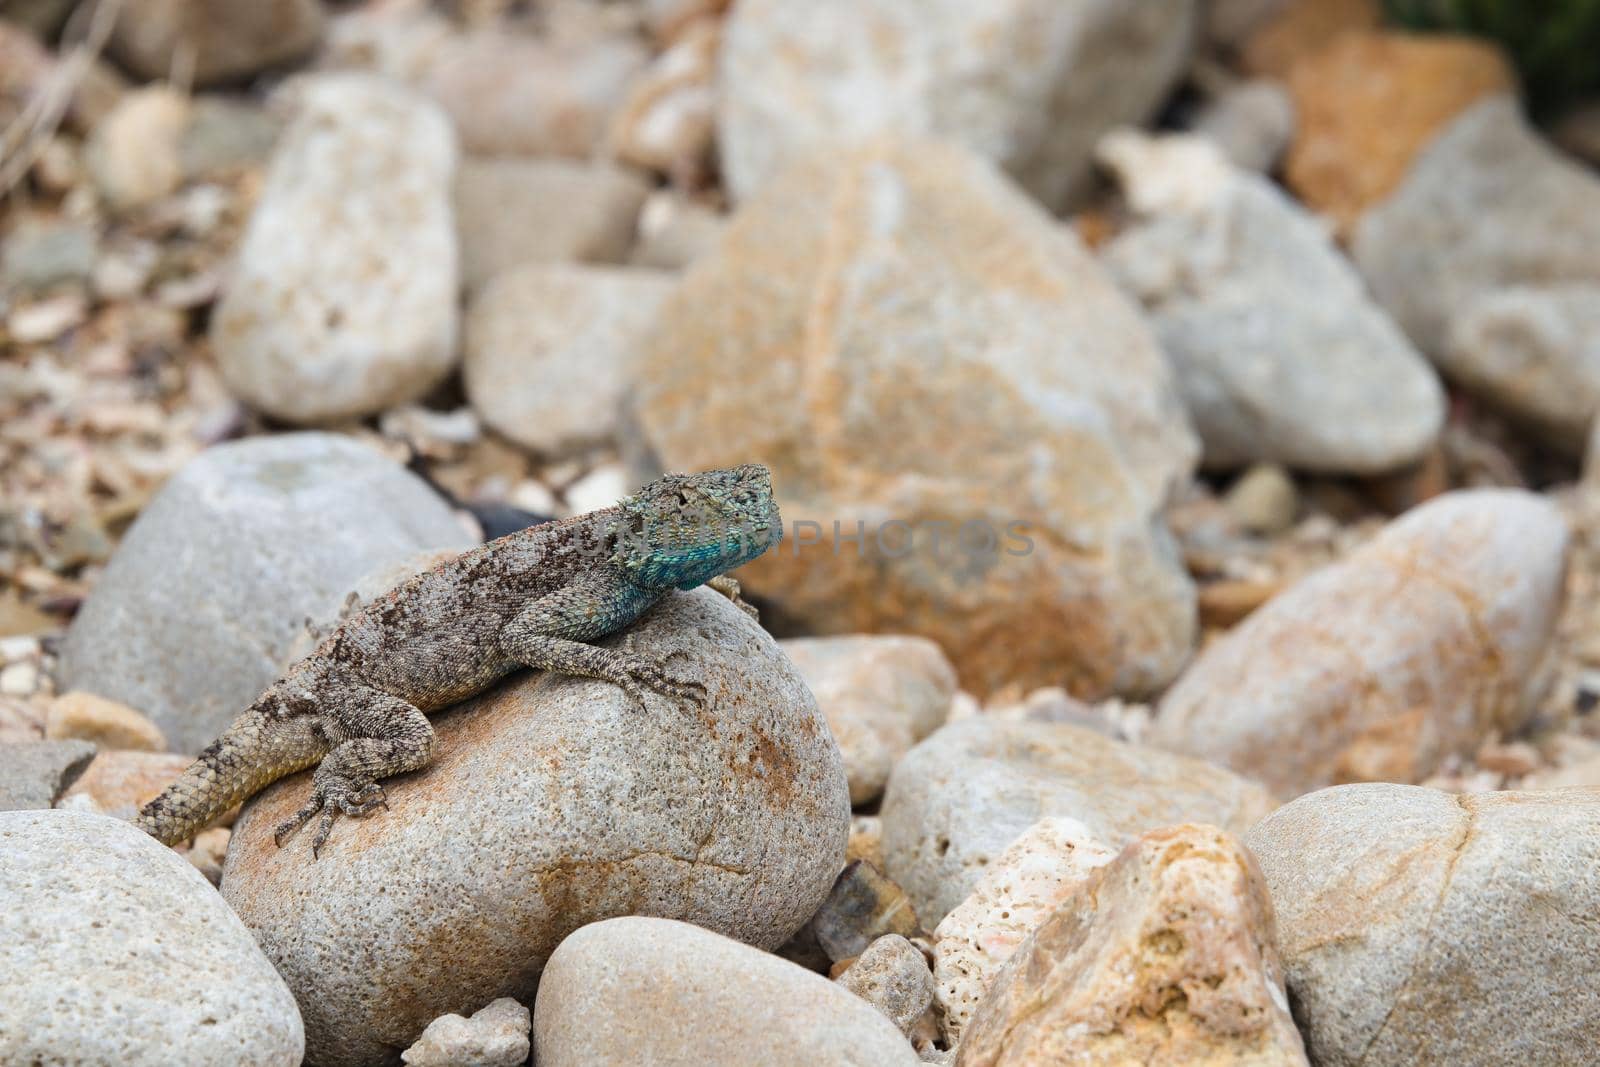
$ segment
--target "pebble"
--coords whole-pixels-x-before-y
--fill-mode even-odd
[[[676,184],[690,188],[703,184],[713,168],[716,63],[721,36],[719,19],[704,17],[692,21],[630,86],[626,99],[613,117],[607,139],[611,154],[621,161],[664,176]]]
[[[11,663],[0,670],[0,695],[11,696],[30,696],[39,689],[40,673],[36,663],[25,661]]]
[[[159,728],[145,716],[124,704],[82,691],[72,691],[58,697],[52,702],[46,722],[46,735],[53,739],[81,739],[94,743],[99,750],[128,750],[163,752],[167,747],[165,739]]]
[[[1031,932],[1067,901],[1087,882],[1091,873],[1116,857],[1116,851],[1095,838],[1084,825],[1072,818],[1048,816],[1033,825],[999,854],[974,886],[971,894],[940,921],[934,933],[934,995],[942,1015],[945,1036],[951,1047],[957,1045],[997,974]]]
[[[911,1067],[921,1062],[903,1035],[877,1009],[838,985],[789,962],[698,927],[661,918],[623,917],[588,925],[565,939],[548,964],[534,1013],[535,1058],[540,1067],[587,1067],[592,1064],[637,1062],[643,1049],[654,1067],[812,1067],[819,1064],[871,1064],[875,1067]]]
[[[670,275],[644,269],[532,264],[497,276],[474,295],[465,322],[463,382],[467,397],[486,424],[510,440],[544,456],[568,455],[615,440],[619,406],[659,307],[674,285]]]
[[[83,296],[71,292],[14,307],[6,317],[5,332],[11,341],[21,344],[40,344],[52,341],[83,324],[88,316],[88,308]]]
[[[90,763],[95,754],[94,745],[81,741],[44,740],[0,743],[0,812],[51,808],[56,800]]]
[[[1208,646],[1162,700],[1152,740],[1158,745],[1224,764],[1288,797],[1343,780],[1421,781],[1449,754],[1470,754],[1493,730],[1509,736],[1528,719],[1540,688],[1536,671],[1553,631],[1561,605],[1568,536],[1566,521],[1548,501],[1519,489],[1449,492],[1398,519],[1339,563],[1315,572],[1273,598],[1228,634]]]
[[[205,85],[239,81],[306,56],[319,44],[325,25],[323,5],[316,0],[128,0],[111,33],[110,50],[117,60],[139,77]]]
[[[969,689],[1065,684],[1080,696],[1146,692],[1164,685],[1187,657],[1194,634],[1194,592],[1160,516],[1170,486],[1188,475],[1196,452],[1163,356],[1138,314],[1075,238],[980,158],[948,144],[880,140],[850,152],[813,158],[741,208],[717,249],[698,261],[665,303],[640,365],[622,442],[637,479],[658,469],[695,470],[758,459],[769,465],[790,532],[783,546],[743,569],[740,578],[796,628],[816,633],[907,632],[938,642]]]
[[[186,770],[192,761],[192,757],[177,753],[110,749],[98,753],[60,798],[57,806],[102,814],[125,820],[132,820],[142,806],[157,796]],[[225,816],[220,822],[231,822],[231,818]]]
[[[1262,788],[1220,768],[1154,748],[1124,744],[1096,732],[1071,725],[980,717],[947,725],[916,747],[896,765],[882,804],[884,852],[889,876],[905,888],[924,924],[936,925],[971,893],[981,878],[1006,849],[1043,816],[1073,818],[1095,840],[1114,850],[1146,830],[1186,820],[1204,820],[1240,833],[1275,805]]]
[[[890,933],[912,938],[922,931],[915,909],[904,891],[870,861],[851,861],[838,876],[828,896],[811,918],[810,926],[818,944],[831,962],[838,963],[858,956],[877,939]]]
[[[563,493],[566,503],[565,513],[574,515],[582,514],[612,506],[631,492],[630,481],[621,465],[607,464],[594,468],[566,487]]]
[[[363,576],[421,551],[471,546],[449,507],[419,479],[379,453],[341,435],[300,433],[257,437],[211,448],[179,470],[141,512],[75,618],[62,645],[59,672],[62,689],[80,689],[142,709],[179,752],[196,752],[218,734],[285,666],[306,618],[330,615]]]
[[[365,819],[342,819],[314,864],[305,833],[276,846],[272,829],[305,801],[309,772],[278,783],[249,803],[236,824],[222,883],[224,897],[252,930],[303,1006],[309,1059],[327,1067],[366,1064],[410,1045],[441,1013],[507,996],[531,1003],[542,966],[567,933],[615,915],[647,913],[690,921],[769,950],[783,943],[818,909],[842,864],[849,823],[847,787],[838,750],[802,681],[772,640],[745,613],[711,590],[674,594],[622,634],[598,642],[646,656],[688,651],[711,696],[698,709],[654,696],[644,714],[610,683],[527,673],[431,721],[438,736],[434,759],[426,771],[386,782],[388,808]]]
[[[843,754],[853,805],[865,804],[879,797],[895,763],[915,744],[944,724],[957,686],[954,670],[938,646],[922,637],[855,635],[830,638],[800,638],[779,642],[812,691]]]
[[[1382,1064],[1436,1065],[1532,1063],[1576,1066],[1590,1062],[1600,1039],[1600,994],[1591,963],[1600,951],[1600,931],[1590,919],[1600,908],[1600,872],[1593,845],[1600,833],[1600,791],[1593,789],[1455,794],[1404,785],[1376,783],[1333,787],[1296,799],[1265,819],[1246,835],[1270,889],[1289,987],[1312,1059],[1330,1067]]]
[[[530,1051],[531,1012],[514,998],[503,997],[495,1000],[468,1018],[455,1014],[446,1014],[431,1022],[418,1040],[400,1056],[407,1067],[518,1067],[527,1062]]]
[[[1292,479],[1282,467],[1271,464],[1257,464],[1241,475],[1229,489],[1223,501],[1234,521],[1246,532],[1264,535],[1280,534],[1293,526],[1298,510],[1298,492]]]
[[[64,811],[0,812],[0,896],[7,904],[0,912],[0,1062],[15,1063],[117,1064],[121,1067],[198,1063],[296,1067],[304,1052],[303,1030],[296,1003],[245,927],[191,864],[135,827],[101,815]]]
[[[1269,79],[1256,79],[1229,86],[1208,99],[1195,117],[1192,130],[1216,143],[1234,165],[1242,170],[1266,174],[1275,169],[1295,135],[1295,113],[1293,101],[1281,85]]]
[[[526,264],[623,263],[634,240],[635,226],[650,187],[633,171],[607,163],[579,163],[560,159],[470,158],[461,166],[455,185],[455,208],[462,254],[462,281],[469,291]]]
[[[98,236],[93,227],[79,223],[38,218],[25,221],[13,227],[0,247],[0,285],[17,293],[44,292],[60,284],[82,283],[88,279],[94,268],[97,254]]]
[[[658,192],[649,198],[640,214],[637,241],[629,256],[629,262],[637,266],[680,271],[713,249],[727,229],[728,218],[703,205]]]
[[[816,152],[889,133],[940,138],[963,146],[1003,168],[1047,208],[1058,209],[1088,192],[1092,146],[1107,129],[1152,117],[1188,64],[1200,6],[1190,0],[1151,0],[1138,4],[1066,4],[1045,0],[1012,0],[991,4],[902,0],[864,5],[852,0],[816,0],[800,5],[781,0],[741,0],[727,20],[720,57],[717,132],[722,178],[736,201],[747,199],[784,168]]]
[[[907,1037],[932,1003],[933,981],[926,959],[912,943],[899,934],[888,934],[875,939],[836,980],[839,984],[878,1009]]]
[[[1095,870],[1079,893],[1042,923],[1002,970],[960,1044],[958,1067],[1014,1067],[1047,1063],[1122,1064],[1236,1064],[1309,1065],[1284,989],[1284,966],[1275,943],[1273,910],[1260,869],[1238,837],[1214,826],[1186,824],[1149,831],[1130,843],[1114,861]]]
[[[100,195],[114,210],[125,211],[148,204],[174,192],[184,178],[179,146],[191,115],[191,105],[186,95],[164,85],[153,85],[124,93],[107,115],[95,125],[84,147],[84,163]]]
[[[1328,473],[1376,474],[1417,462],[1438,437],[1444,418],[1444,393],[1429,363],[1365,291],[1362,280],[1318,224],[1265,177],[1236,169],[1210,141],[1188,135],[1153,137],[1123,130],[1104,141],[1099,154],[1117,176],[1136,218],[1102,250],[1102,259],[1125,288],[1142,300],[1173,364],[1179,388],[1204,444],[1204,462],[1221,469],[1261,461]]]
[[[418,398],[450,374],[456,359],[458,268],[450,192],[457,154],[449,121],[438,108],[399,86],[368,75],[315,75],[290,84],[294,113],[280,139],[238,252],[233,274],[211,321],[211,341],[229,389],[254,407],[291,423],[311,423],[370,414]]]

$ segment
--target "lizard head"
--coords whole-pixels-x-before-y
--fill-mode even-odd
[[[755,558],[782,539],[782,524],[767,468],[757,463],[693,474],[669,474],[649,484],[621,503],[614,559],[624,567],[638,584],[653,589],[675,588],[690,589]]]

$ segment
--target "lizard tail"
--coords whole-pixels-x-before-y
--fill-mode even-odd
[[[291,743],[285,738],[282,721],[271,720],[259,706],[253,706],[207,747],[173,784],[141,809],[135,824],[166,845],[173,845],[190,838],[226,812],[277,779],[317,763],[326,747]]]

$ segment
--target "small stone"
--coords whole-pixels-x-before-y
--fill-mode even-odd
[[[180,166],[187,180],[194,180],[227,174],[264,165],[269,159],[282,127],[280,119],[258,103],[233,97],[204,95],[194,98],[189,122],[183,133],[179,146]]]
[[[1383,200],[1402,182],[1419,152],[1455,117],[1486,96],[1515,89],[1515,75],[1499,47],[1479,38],[1377,32],[1347,35],[1296,62],[1288,77],[1298,128],[1284,165],[1286,183],[1310,209],[1333,217],[1346,233],[1367,209]]]
[[[462,255],[464,286],[470,291],[519,266],[538,263],[620,263],[626,258],[649,186],[637,173],[607,163],[586,164],[552,159],[468,159],[464,162],[456,180],[454,198]]]
[[[456,159],[454,136],[441,110],[400,86],[366,75],[317,75],[290,84],[295,112],[280,140],[240,247],[232,277],[211,321],[211,341],[227,384],[247,403],[288,422],[307,423],[375,413],[424,395],[452,371],[456,358],[458,269],[449,195]]]
[[[12,227],[0,248],[0,286],[22,293],[42,292],[62,283],[81,283],[87,280],[94,268],[97,252],[97,235],[94,228],[77,223],[37,220],[30,220]]]
[[[922,637],[854,635],[830,638],[801,638],[780,642],[814,694],[843,753],[853,804],[861,805],[879,797],[894,765],[909,749],[945,722],[956,687],[955,672],[938,646]]]
[[[1000,970],[1030,933],[1086,884],[1092,871],[1114,859],[1117,852],[1092,836],[1082,824],[1071,818],[1047,817],[1030,827],[998,856],[976,884],[971,894],[940,921],[934,933],[934,994],[943,1015],[945,1038],[955,1047]]]
[[[1543,765],[1537,750],[1525,740],[1507,743],[1492,743],[1483,745],[1476,754],[1475,760],[1480,769],[1511,777],[1521,777],[1529,774]]]
[[[1241,28],[1240,65],[1250,75],[1286,81],[1301,62],[1317,55],[1347,35],[1378,29],[1385,20],[1381,0],[1271,0],[1274,10],[1261,13],[1262,17],[1239,20],[1248,23],[1248,28]],[[1237,0],[1247,4],[1256,4],[1259,0]],[[1236,0],[1221,0],[1227,5]]]
[[[184,177],[179,148],[191,114],[189,98],[173,89],[158,84],[125,93],[113,108],[94,128],[85,147],[85,163],[102,197],[116,210],[123,211],[144,205],[175,192]],[[125,14],[118,24],[129,21]]]
[[[177,81],[208,85],[246,79],[271,67],[285,64],[311,53],[321,38],[325,23],[322,4],[315,0],[129,0],[116,22],[109,48],[119,61],[143,79],[173,78]]]
[[[187,860],[214,886],[219,886],[228,845],[231,839],[231,830],[225,827],[212,827],[197,833],[185,854]]]
[[[620,403],[660,304],[673,287],[671,276],[639,269],[532,264],[497,276],[474,295],[465,322],[463,383],[468,398],[485,423],[509,439],[544,456],[570,455],[615,439]]]
[[[819,944],[831,960],[837,962],[858,956],[877,938],[892,933],[907,937],[916,936],[921,930],[914,907],[902,889],[869,862],[856,861],[847,865],[837,878],[829,895],[810,921]]]
[[[1275,580],[1260,581],[1245,579],[1225,579],[1202,584],[1199,589],[1199,612],[1202,625],[1207,628],[1230,628],[1243,620],[1284,589],[1284,583]]]
[[[122,703],[81,691],[72,691],[57,697],[51,706],[46,725],[47,736],[53,739],[80,739],[92,742],[101,750],[128,750],[162,752],[166,750],[166,741],[159,728],[144,715]]]
[[[727,228],[728,218],[705,206],[662,193],[651,195],[640,215],[638,240],[628,259],[633,265],[680,271],[715,247]]]
[[[527,1061],[530,1051],[531,1012],[514,998],[501,997],[476,1012],[468,1019],[456,1014],[442,1015],[429,1024],[420,1038],[401,1054],[402,1062],[409,1067],[519,1067]]]
[[[29,696],[35,693],[39,687],[40,675],[38,665],[32,662],[25,661],[11,663],[0,670],[0,695],[9,696]]]
[[[882,852],[882,835],[881,818],[876,815],[852,814],[851,827],[846,850],[846,864],[862,861],[880,871],[885,867]]]
[[[1238,168],[1263,174],[1273,172],[1295,134],[1295,112],[1293,102],[1282,86],[1272,80],[1260,79],[1228,87],[1207,101],[1196,116],[1192,131],[1213,140]]]
[[[542,1067],[578,1067],[639,1062],[644,1049],[652,1067],[813,1067],[820,1064],[870,1064],[874,1067],[915,1067],[920,1061],[905,1038],[878,1010],[838,985],[785,960],[692,925],[665,919],[628,916],[588,925],[567,937],[549,961],[534,1008],[535,1061]]]
[[[582,514],[612,506],[628,494],[630,486],[626,473],[619,465],[610,464],[595,468],[567,487],[564,492],[567,514]]]
[[[1250,533],[1270,536],[1285,531],[1293,525],[1298,509],[1298,494],[1293,480],[1282,467],[1270,464],[1257,464],[1249,469],[1230,488],[1224,499],[1228,511],[1240,528]]]
[[[1150,831],[1129,844],[1113,862],[1092,872],[1084,888],[1035,930],[998,976],[962,1040],[957,1067],[1019,1067],[1036,1064],[1238,1064],[1307,1065],[1306,1052],[1289,1010],[1267,885],[1252,855],[1235,836],[1217,827],[1188,824]]]
[[[83,297],[76,293],[66,293],[59,296],[17,306],[10,311],[5,320],[5,331],[15,343],[36,344],[52,341],[83,324],[88,316],[88,307]]]
[[[608,137],[611,154],[620,161],[664,175],[679,186],[692,187],[702,184],[712,168],[715,100],[715,69],[720,36],[720,20],[702,17],[683,29],[674,42],[632,83],[625,101],[613,117]]]
[[[98,753],[61,797],[57,806],[102,814],[127,821],[133,819],[141,808],[172,784],[190,765],[192,758],[178,753],[111,750]],[[232,822],[231,815],[217,820],[223,824]]]
[[[33,809],[48,809],[89,764],[95,754],[94,745],[81,741],[47,741],[7,743],[0,746],[0,812]]]
[[[931,1003],[933,996],[933,979],[924,955],[904,937],[897,934],[887,934],[874,940],[835,981],[877,1008],[908,1037]]]

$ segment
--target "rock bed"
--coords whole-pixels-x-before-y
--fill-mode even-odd
[[[0,14],[0,179],[17,179],[0,206],[0,1062],[379,1065],[956,1063],[1588,1064],[1600,1039],[1600,642],[1599,189],[1593,100],[1535,127],[1519,105],[1513,63],[1487,40],[1395,32],[1368,0],[1163,0],[1154,3],[708,0],[124,3],[113,25],[46,0]],[[479,539],[610,504],[653,473],[750,461],[771,466],[790,540],[740,573],[764,627],[708,591],[676,595],[615,641],[690,652],[706,671],[707,703],[641,719],[609,685],[524,674],[437,718],[439,758],[388,786],[389,810],[342,823],[315,865],[267,831],[302,800],[304,775],[279,783],[175,851],[126,824],[246,702],[359,601]]]

